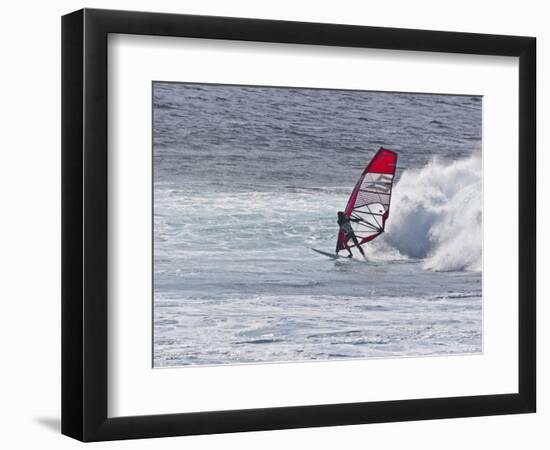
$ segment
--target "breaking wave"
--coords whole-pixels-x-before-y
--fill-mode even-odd
[[[422,258],[426,269],[437,271],[454,271],[463,270],[480,271],[482,264],[482,167],[480,155],[475,155],[451,163],[435,160],[420,169],[411,169],[404,172],[394,189],[391,215],[384,238],[385,243],[389,244],[403,255],[414,258]]]

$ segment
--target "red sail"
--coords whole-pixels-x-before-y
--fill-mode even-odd
[[[352,227],[360,245],[369,242],[384,232],[386,222],[389,216],[389,211],[393,181],[397,162],[397,153],[381,147],[362,173],[349,199],[344,212],[351,222]],[[344,232],[340,230],[337,243],[337,250],[344,249]],[[354,243],[349,241],[348,246],[353,247]]]

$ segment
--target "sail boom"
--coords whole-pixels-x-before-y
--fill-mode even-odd
[[[385,231],[385,224],[389,216],[392,189],[397,161],[397,154],[391,150],[381,147],[368,164],[359,178],[350,196],[344,212],[348,218],[351,218],[351,226],[358,240],[360,245],[370,242]],[[337,244],[337,250],[345,249],[344,234],[340,229]],[[355,243],[349,242],[347,247],[354,247]]]

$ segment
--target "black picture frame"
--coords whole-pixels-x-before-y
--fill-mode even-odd
[[[234,18],[84,9],[62,17],[62,433],[83,441],[92,441],[356,424],[535,412],[536,404],[536,52],[536,39],[531,37],[462,33]],[[505,394],[255,409],[109,418],[107,414],[108,387],[107,366],[107,192],[107,37],[109,33],[218,39],[402,50],[509,56],[519,57],[519,287],[518,293],[519,323],[519,392]]]

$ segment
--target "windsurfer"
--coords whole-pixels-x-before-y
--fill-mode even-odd
[[[365,254],[352,228],[351,223],[352,219],[347,216],[344,212],[338,210],[338,217],[337,221],[340,227],[340,230],[344,233],[343,243],[349,254],[348,257],[354,257],[348,244],[348,240],[352,240],[354,244],[359,250],[365,259],[366,258]],[[338,253],[338,248],[336,253]]]

